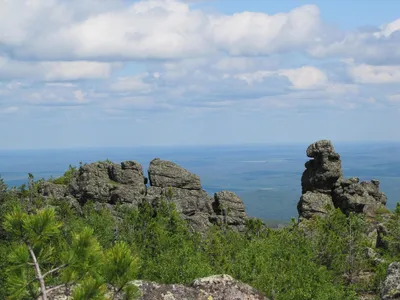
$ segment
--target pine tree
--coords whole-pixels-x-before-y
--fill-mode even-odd
[[[73,292],[74,299],[104,299],[108,283],[114,287],[112,293],[114,297],[122,291],[127,299],[131,299],[135,296],[136,288],[128,283],[136,277],[138,263],[125,243],[119,242],[105,253],[93,233],[93,229],[86,227],[77,233],[72,233],[71,239],[67,242],[61,234],[62,223],[57,221],[56,214],[54,208],[46,208],[38,210],[31,214],[25,212],[17,205],[10,213],[6,214],[3,227],[12,240],[12,250],[8,257],[8,266],[6,270],[6,280],[10,299],[38,299],[47,300],[50,292],[63,286],[68,290],[73,286],[79,284]]]

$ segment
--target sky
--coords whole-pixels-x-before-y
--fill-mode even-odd
[[[114,0],[0,0],[0,149],[39,149],[58,148],[256,144],[313,142],[320,139],[330,139],[335,142],[400,141],[400,0],[331,1],[277,0],[146,0],[138,1]]]

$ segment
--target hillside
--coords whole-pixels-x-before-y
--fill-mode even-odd
[[[0,299],[37,299],[47,289],[52,290],[49,297],[56,294],[83,300],[90,291],[100,299],[111,293],[115,300],[123,295],[145,299],[162,299],[166,293],[177,299],[191,295],[197,299],[231,299],[235,296],[239,299],[355,299],[399,299],[400,271],[395,262],[399,260],[400,208],[392,212],[386,208],[387,197],[380,189],[379,181],[375,179],[365,182],[355,178],[346,179],[343,175],[342,162],[330,141],[323,140],[308,146],[306,153],[310,158],[301,177],[302,193],[297,205],[299,217],[281,229],[270,229],[259,219],[248,217],[243,201],[232,191],[220,191],[211,196],[205,191],[198,176],[170,161],[153,158],[148,168],[148,177],[144,175],[142,164],[132,161],[117,163],[102,161],[69,168],[62,177],[46,180],[36,180],[30,175],[28,185],[9,190],[3,183],[0,194],[2,229],[0,233],[0,272],[5,275],[0,279]],[[130,249],[121,254],[133,269],[123,274],[123,267],[111,271],[110,266],[118,262],[113,255],[121,249]],[[40,282],[35,259],[40,263],[41,272],[48,275],[45,282]],[[74,248],[80,242],[88,248]],[[177,291],[171,284],[180,284]],[[123,284],[114,278],[124,278]],[[110,276],[117,271],[118,277]],[[131,295],[129,288],[136,289]],[[88,255],[93,251],[96,257]]]

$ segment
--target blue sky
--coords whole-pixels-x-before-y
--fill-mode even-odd
[[[306,143],[325,138],[335,141],[400,141],[400,1],[392,0],[366,1],[242,0],[197,1],[159,0],[128,1],[116,0],[34,0],[0,0],[0,29],[0,54],[0,148],[7,149],[165,145],[213,145],[263,143]]]

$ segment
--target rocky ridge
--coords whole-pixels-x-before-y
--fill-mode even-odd
[[[144,176],[143,168],[139,163],[132,161],[126,161],[118,164],[107,161],[82,165],[79,169],[74,172],[70,182],[63,184],[58,184],[50,182],[42,182],[39,189],[43,196],[66,200],[72,205],[79,206],[91,200],[111,206],[118,203],[136,206],[144,200],[154,204],[162,198],[173,202],[183,218],[188,220],[193,229],[202,232],[214,224],[224,224],[237,231],[244,231],[247,216],[243,202],[236,194],[226,191],[217,192],[211,198],[202,187],[199,177],[174,163],[156,158],[150,162],[148,170],[148,179]]]

